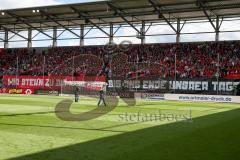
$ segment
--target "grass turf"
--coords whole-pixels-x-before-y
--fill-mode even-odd
[[[240,159],[240,139],[239,135],[240,131],[240,104],[212,103],[176,102],[172,101],[138,101],[136,107],[128,107],[122,102],[110,113],[101,117],[89,121],[73,122],[62,121],[55,116],[54,109],[57,103],[64,99],[63,97],[29,96],[0,95],[0,159],[29,160],[69,160],[74,159],[95,160],[104,160],[127,159],[131,160],[148,159],[158,159],[169,160],[176,159],[181,160],[216,159],[221,160],[228,159]],[[72,112],[77,113],[85,112],[95,108],[98,100],[87,98],[82,98],[80,103],[74,103],[72,107]],[[162,115],[173,116],[183,115],[188,118],[192,117],[192,121],[181,121],[171,118],[165,118],[156,120],[144,119],[151,114],[158,114],[160,111]],[[140,112],[141,118],[135,118]]]

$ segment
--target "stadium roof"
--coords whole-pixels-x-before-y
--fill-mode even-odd
[[[214,27],[212,18],[218,17],[222,18],[227,17],[238,17],[240,14],[240,0],[113,0],[111,1],[101,1],[97,2],[73,4],[52,6],[28,8],[5,10],[0,11],[0,26],[1,30],[12,29],[29,29],[27,28],[36,29],[51,28],[55,27],[64,28],[78,27],[83,24],[89,26],[94,26],[99,28],[99,26],[108,25],[111,23],[118,24],[128,24],[134,27],[132,23],[141,23],[142,21],[151,22],[159,22],[164,21],[171,25],[171,22],[178,19],[185,20],[208,19]]]

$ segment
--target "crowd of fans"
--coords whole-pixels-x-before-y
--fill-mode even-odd
[[[4,49],[0,50],[0,77],[4,75],[30,75],[34,76],[41,75],[69,75],[99,75],[104,74],[110,77],[146,77],[171,78],[175,77],[182,78],[201,78],[224,77],[230,74],[240,74],[240,41],[235,41],[233,42],[217,42],[195,43],[166,44],[129,45],[124,47],[116,46],[97,46],[75,47],[65,47],[47,48],[43,49],[39,48],[33,49]]]

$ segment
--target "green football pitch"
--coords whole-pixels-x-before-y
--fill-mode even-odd
[[[0,95],[0,159],[27,160],[134,160],[148,160],[146,159],[167,160],[235,160],[240,159],[240,104],[179,102],[171,101],[148,101],[138,100],[136,107],[128,107],[125,103],[121,101],[118,106],[111,112],[98,118],[86,121],[64,121],[57,118],[54,111],[57,104],[64,99],[72,99],[64,97],[36,96],[4,95]],[[79,102],[72,105],[71,111],[74,113],[83,113],[96,108],[97,100],[95,99],[84,97]]]

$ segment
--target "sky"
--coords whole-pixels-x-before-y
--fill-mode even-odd
[[[87,2],[102,1],[100,0],[19,0],[0,0],[0,10],[7,9],[23,8],[32,7],[40,6],[53,5],[63,4],[76,3],[83,3]]]
[[[0,0],[0,10],[8,9],[21,8],[33,7],[51,5],[56,5],[74,3],[81,3],[99,1],[103,0]],[[181,35],[181,42],[196,41],[215,41],[215,34],[205,34],[199,35],[193,34],[191,35]],[[185,25],[182,32],[191,32],[191,33],[207,31],[213,31],[213,29],[209,22],[201,24],[193,24]],[[145,42],[149,43],[174,42],[175,42],[176,38],[175,36],[159,36],[157,37],[153,36],[151,37],[147,37]],[[170,27],[166,25],[167,26],[155,27],[151,27],[148,32],[148,34],[160,34],[173,33]],[[234,29],[239,30],[240,20],[235,22],[223,22],[221,29],[221,31],[227,31],[230,29]],[[220,36],[220,40],[240,40],[240,32],[237,33],[222,33]],[[90,40],[85,40],[85,45],[96,45],[100,44],[105,45],[108,41],[108,39],[96,39]],[[117,33],[119,35],[128,35],[131,33],[136,35],[136,31],[135,31],[131,27],[127,28],[120,29]],[[58,45],[70,46],[73,45],[79,45],[79,40],[70,40],[68,41],[58,41]],[[140,41],[139,39],[132,37],[134,38],[117,38],[113,40],[117,43],[120,43],[125,40],[129,40],[133,43],[139,43]],[[44,46],[50,46],[52,41],[46,41],[44,42],[33,42],[33,47]],[[100,31],[94,30],[88,33],[88,37],[104,36]],[[17,42],[19,43],[11,42],[9,47],[26,47],[26,42]],[[61,36],[68,37],[66,38],[72,37],[71,33],[66,32]],[[3,43],[0,42],[0,48],[3,48]],[[3,35],[0,34],[0,38],[3,38]],[[25,35],[26,37],[26,33],[22,33]]]

